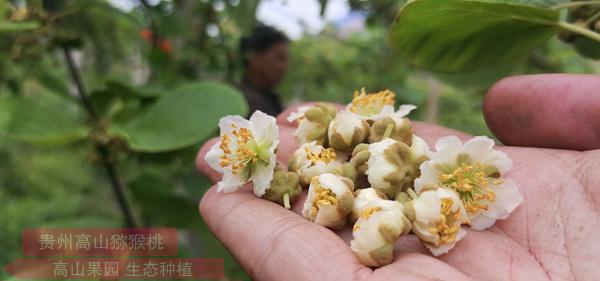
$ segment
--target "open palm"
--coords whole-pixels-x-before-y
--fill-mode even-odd
[[[200,211],[207,224],[253,278],[260,280],[349,280],[432,279],[453,280],[474,279],[497,280],[527,280],[564,279],[593,280],[600,277],[600,152],[600,84],[599,76],[549,75],[510,77],[495,85],[486,97],[484,114],[492,130],[503,143],[530,147],[498,146],[514,161],[513,169],[505,176],[518,184],[525,202],[512,213],[508,219],[499,221],[485,232],[470,231],[449,253],[437,258],[432,257],[413,234],[400,237],[395,248],[395,261],[391,264],[374,270],[361,264],[347,245],[352,238],[350,228],[335,232],[308,221],[298,214],[305,198],[301,196],[291,212],[273,203],[258,198],[247,188],[236,193],[219,194],[213,186],[205,195],[200,205]],[[284,163],[297,147],[292,135],[295,127],[284,119],[293,107],[278,117],[281,142],[277,157]],[[464,141],[471,136],[460,132],[434,125],[414,122],[415,133],[424,138],[431,146],[440,136],[457,135]],[[197,168],[216,182],[220,177],[205,163],[203,156],[214,141],[206,143],[198,155]]]

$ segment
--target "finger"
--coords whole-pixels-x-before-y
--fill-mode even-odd
[[[387,266],[375,270],[373,276],[375,280],[394,280],[399,279],[399,274],[401,274],[401,280],[472,280],[468,276],[445,263],[435,258],[425,255],[417,253],[406,253],[396,257],[393,263]]]
[[[484,103],[484,116],[489,127],[502,142],[508,145],[583,150],[600,149],[600,94],[600,76],[594,75],[545,74],[510,77],[500,81],[493,86],[486,95]]]
[[[297,126],[296,122],[289,122],[287,119],[290,114],[296,111],[299,107],[306,106],[310,106],[314,105],[318,103],[325,103],[323,102],[304,102],[302,103],[298,103],[288,107],[281,113],[277,116],[277,124],[281,126],[295,127]],[[333,106],[338,110],[342,110],[345,106],[340,104],[334,103],[326,103],[324,104],[329,104]]]
[[[245,190],[227,194],[217,193],[214,186],[204,196],[200,204],[200,211],[208,227],[212,230],[246,270],[253,279],[260,280],[340,280],[349,277],[367,277],[373,272],[362,265],[342,240],[331,231],[324,227],[310,222],[293,212],[287,210],[271,202],[260,199]]]

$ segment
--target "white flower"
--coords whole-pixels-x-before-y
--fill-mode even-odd
[[[354,201],[353,190],[354,186],[351,180],[329,173],[324,173],[312,179],[309,189],[307,199],[303,207],[302,214],[312,222],[331,228],[338,229],[345,225],[347,215],[352,211]]]
[[[427,160],[430,154],[429,148],[424,140],[417,136],[413,135],[413,143],[410,148],[405,144],[389,138],[369,145],[369,150],[370,156],[368,161],[367,178],[372,187],[383,192],[390,198],[394,198],[398,192],[405,190],[407,188],[412,187],[414,179],[419,176],[419,172],[418,167],[423,161]]]
[[[466,231],[461,228],[461,224],[468,222],[464,208],[460,200],[454,192],[441,188],[424,191],[417,196],[411,203],[414,213],[414,218],[412,231],[421,239],[434,256],[438,256],[447,252],[455,246],[456,242],[466,235]]]
[[[350,244],[352,249],[363,264],[373,267],[379,267],[393,262],[393,251],[396,240],[402,235],[406,234],[410,229],[410,222],[405,216],[403,212],[403,205],[397,201],[382,199],[373,188],[368,188],[360,191],[355,201],[354,212],[358,213],[358,219],[354,225],[353,230],[353,239]]]
[[[377,93],[366,93],[363,87],[360,94],[355,90],[353,101],[347,105],[347,110],[363,120],[370,120],[375,121],[390,117],[400,126],[403,118],[417,107],[413,105],[401,105],[397,111],[394,110],[395,98],[395,93],[389,90],[385,90]]]
[[[327,131],[330,121],[335,117],[336,111],[333,106],[325,104],[317,104],[314,106],[302,106],[298,108],[296,112],[292,112],[286,119],[290,122],[298,121],[298,126],[294,133],[296,140],[301,144],[312,141],[317,141],[318,144],[322,144],[327,137]]]
[[[373,188],[363,188],[365,189],[360,189],[355,192],[355,197],[353,209],[352,215],[353,213],[354,221],[358,219],[362,210],[367,206],[380,199],[385,199],[385,195],[379,192]]]
[[[366,121],[347,111],[342,111],[336,115],[335,119],[329,124],[328,134],[329,146],[335,149],[348,152],[353,150],[355,146],[363,142],[367,138],[369,131],[369,126]]]
[[[272,179],[276,161],[275,151],[279,143],[279,133],[275,118],[257,110],[248,120],[238,116],[228,116],[221,118],[219,123],[220,131],[220,141],[211,147],[210,151],[206,154],[205,159],[213,169],[223,174],[223,178],[218,184],[218,192],[232,192],[238,190],[240,186],[251,181],[253,185],[254,194],[261,197],[269,187]]]
[[[482,230],[492,226],[497,219],[505,219],[523,200],[516,185],[512,182],[501,178],[512,166],[512,161],[502,152],[493,149],[494,141],[486,137],[475,137],[463,144],[456,136],[449,136],[440,139],[436,144],[436,152],[432,154],[430,161],[424,162],[421,166],[421,176],[415,180],[415,188],[418,194],[421,190],[442,187],[453,189],[459,196],[465,207],[473,229]]]
[[[300,179],[300,183],[304,186],[310,184],[312,178],[323,173],[333,173],[337,174],[341,173],[341,167],[346,158],[342,154],[336,153],[334,149],[328,148],[324,148],[323,146],[316,144],[316,140],[311,142],[306,143],[299,147],[290,158],[288,165],[289,169],[297,173]]]

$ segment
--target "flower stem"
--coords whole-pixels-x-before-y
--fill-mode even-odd
[[[571,2],[559,4],[551,7],[552,9],[556,10],[570,8],[583,6],[590,5],[600,5],[600,1],[577,1],[575,2]]]
[[[287,193],[286,192],[283,196],[284,207],[287,209],[290,209],[291,207],[289,198],[289,194]]]
[[[563,29],[564,29],[583,36],[587,37],[592,40],[600,42],[600,34],[588,29],[582,27],[575,24],[568,23],[563,21],[559,21],[557,25]]]
[[[384,133],[383,138],[384,139],[388,138],[391,134],[395,126],[393,123],[389,123],[391,124],[388,124]]]
[[[408,188],[406,192],[407,192],[407,193],[412,199],[416,199],[418,197],[414,190],[412,188]]]

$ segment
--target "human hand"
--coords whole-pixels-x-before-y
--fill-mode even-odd
[[[209,227],[253,278],[259,280],[338,280],[441,279],[446,280],[483,279],[487,280],[522,279],[530,280],[563,279],[591,280],[600,276],[600,125],[600,77],[592,75],[537,75],[506,78],[490,89],[484,103],[484,115],[491,129],[499,139],[509,146],[498,146],[513,160],[514,166],[505,178],[516,182],[525,200],[508,218],[481,232],[471,230],[448,254],[433,258],[414,235],[403,236],[396,242],[394,263],[374,270],[361,264],[348,245],[352,237],[351,226],[338,232],[310,222],[298,214],[305,199],[305,193],[296,201],[291,212],[274,203],[257,198],[248,188],[229,194],[217,194],[215,186],[206,192],[200,204],[200,212]],[[295,107],[287,110],[278,117],[281,143],[278,152],[278,159],[285,163],[298,146],[292,135],[296,127],[284,119]],[[414,131],[432,146],[439,137],[455,134],[464,141],[471,137],[467,134],[439,126],[414,121]],[[204,155],[216,140],[211,140],[204,145],[197,158],[197,168],[216,182],[221,178],[204,160]]]

